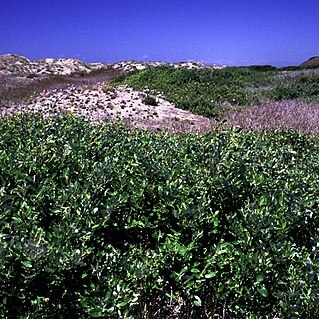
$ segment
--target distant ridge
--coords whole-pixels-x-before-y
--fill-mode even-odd
[[[307,60],[300,65],[302,67],[312,67],[319,66],[319,56],[316,56],[312,57]]]
[[[80,60],[69,58],[62,58],[58,59],[48,58],[32,61],[25,57],[14,54],[6,54],[0,56],[0,75],[30,76],[53,75],[90,74],[93,71],[107,69],[115,69],[119,71],[126,72],[137,70],[141,70],[150,67],[165,65],[172,66],[177,68],[198,69],[206,68],[215,69],[220,69],[226,67],[215,64],[208,66],[200,62],[181,62],[177,63],[155,62],[124,61],[112,64],[104,63],[86,63]]]

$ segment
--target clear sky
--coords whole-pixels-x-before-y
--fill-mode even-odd
[[[182,0],[103,0],[79,1],[69,0],[3,0],[0,7],[0,54],[13,53],[25,56],[32,60],[47,57],[69,57],[76,58],[89,62],[113,62],[132,59],[147,61],[159,60],[173,62],[189,60],[232,65],[271,64],[279,66],[299,64],[312,56],[319,55],[319,0]]]

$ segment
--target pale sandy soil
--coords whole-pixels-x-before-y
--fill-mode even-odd
[[[107,120],[123,120],[130,126],[155,130],[161,129],[162,130],[166,129],[174,132],[183,131],[203,132],[211,129],[213,125],[212,120],[202,116],[196,115],[190,112],[176,108],[173,104],[166,100],[161,96],[153,96],[159,105],[154,106],[145,104],[143,100],[147,96],[146,92],[135,91],[129,87],[123,86],[113,87],[106,83],[98,83],[91,86],[76,87],[72,85],[65,89],[55,89],[42,92],[27,104],[19,104],[4,108],[0,111],[0,115],[27,112],[36,113],[40,113],[46,116],[51,116],[60,114],[71,113],[77,116],[83,116],[87,118],[92,122],[99,122]]]

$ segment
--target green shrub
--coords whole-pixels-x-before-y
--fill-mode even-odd
[[[312,101],[319,101],[319,74],[314,73],[314,74],[301,73],[300,75],[295,77],[290,83],[280,84],[276,87],[268,91],[266,95],[275,100],[283,100],[302,99]]]
[[[215,117],[228,110],[223,106],[238,106],[259,105],[262,101],[275,100],[282,100],[301,99],[307,101],[319,101],[319,85],[318,74],[313,72],[302,72],[303,69],[298,67],[282,69],[277,69],[271,66],[265,65],[266,66],[233,67],[217,70],[204,69],[198,70],[190,70],[165,66],[150,68],[123,76],[114,81],[115,84],[126,84],[138,90],[142,90],[148,88],[152,93],[156,94],[160,92],[166,96],[166,98],[180,108],[203,115]]]
[[[248,66],[249,71],[250,70],[262,72],[266,72],[273,71],[277,70],[277,68],[271,65],[251,65],[253,66]]]
[[[298,66],[286,66],[278,69],[281,71],[295,71],[302,70],[302,67]]]
[[[250,89],[268,84],[271,75],[265,72],[252,71],[247,68],[229,68],[218,70],[202,69],[204,70],[189,70],[181,68],[177,68],[162,66],[160,67],[150,68],[137,72],[132,73],[125,77],[118,78],[115,83],[127,84],[138,90],[149,89],[155,94],[161,92],[172,102],[178,107],[184,109],[200,114],[210,116],[215,116],[221,111],[221,107],[224,103],[228,103],[236,105],[242,105],[259,104],[261,95],[257,92]]]
[[[319,176],[318,139],[290,131],[269,133],[258,133],[221,129],[206,135],[184,134],[172,136],[137,130],[133,131],[111,124],[91,125],[87,121],[69,116],[46,119],[27,115],[0,119],[0,313],[3,318],[82,318],[96,317],[113,318],[155,318],[170,310],[167,318],[175,315],[170,305],[184,305],[184,318],[214,316],[226,314],[226,318],[318,318],[318,206]]]
[[[146,96],[146,97],[142,99],[142,102],[147,105],[153,106],[157,106],[158,104],[157,100],[155,100],[157,99],[149,95]]]

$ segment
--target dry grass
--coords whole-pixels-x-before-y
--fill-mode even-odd
[[[319,103],[308,103],[301,101],[294,100],[290,101],[271,102],[258,106],[251,106],[239,111],[235,111],[225,115],[224,118],[232,125],[238,126],[246,130],[265,130],[288,129],[296,130],[314,135],[318,135],[319,131]]]
[[[121,72],[110,68],[110,69],[95,71],[86,75],[78,75],[64,76],[60,75],[42,76],[32,78],[11,76],[0,76],[0,104],[7,105],[7,104],[25,101],[34,95],[46,90],[59,89],[65,89],[71,85],[76,86],[92,85],[98,82],[108,82],[121,74]]]
[[[4,77],[0,77],[0,101],[3,103],[14,103],[24,101],[26,100],[35,94],[39,93],[46,89],[55,87],[59,86],[66,87],[69,85],[70,81],[62,76],[50,76],[34,78],[29,78],[6,76],[2,76]]]
[[[144,119],[142,117],[137,121],[133,121],[128,118],[122,119],[127,127],[132,128],[138,127],[144,129],[156,132],[161,132],[166,131],[173,134],[178,133],[188,132],[200,134],[210,132],[217,128],[218,122],[211,118],[204,117],[198,116],[195,121],[184,119],[186,118],[179,119],[172,116],[158,121],[157,117],[153,118],[149,117]]]

